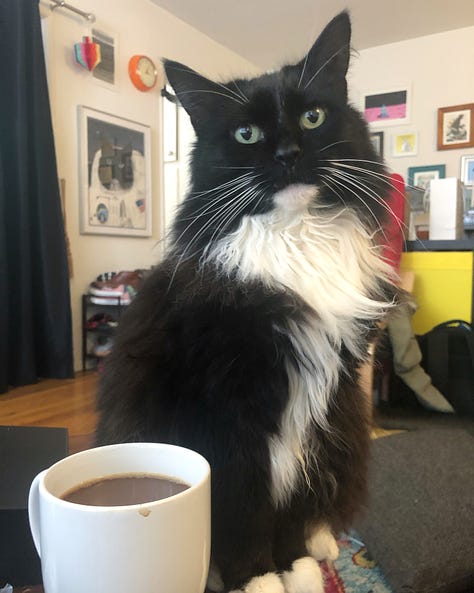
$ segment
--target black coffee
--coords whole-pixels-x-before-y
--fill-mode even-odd
[[[188,484],[165,477],[145,474],[128,474],[126,475],[116,475],[80,484],[61,496],[63,500],[84,505],[101,506],[121,506],[145,503],[163,499],[179,493],[189,488]]]

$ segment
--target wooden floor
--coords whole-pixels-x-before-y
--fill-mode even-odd
[[[97,372],[92,371],[77,373],[76,379],[66,380],[45,380],[33,385],[23,387],[12,390],[5,394],[0,395],[0,425],[66,427],[69,433],[69,444],[70,454],[89,448],[93,445],[97,415],[95,411],[95,396],[98,378]],[[372,436],[376,438],[399,431],[387,431],[373,426]]]
[[[64,427],[68,429],[70,454],[93,446],[94,435],[97,416],[95,410],[95,396],[98,374],[93,371],[77,373],[76,379],[64,380],[43,380],[36,384],[14,389],[0,396],[0,425],[21,426]]]

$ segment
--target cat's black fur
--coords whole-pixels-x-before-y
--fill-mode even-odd
[[[317,187],[319,191],[305,210],[318,218],[320,212],[336,217],[348,209],[356,213],[368,234],[376,232],[383,218],[383,198],[389,187],[383,167],[375,156],[362,118],[347,102],[346,73],[350,52],[350,20],[344,12],[330,23],[303,61],[251,80],[241,79],[220,85],[175,62],[165,61],[166,74],[183,107],[189,112],[197,137],[191,162],[192,186],[177,215],[170,248],[164,260],[151,275],[124,316],[102,378],[98,402],[100,417],[97,434],[98,444],[132,441],[170,442],[197,450],[209,460],[212,470],[212,561],[219,569],[226,591],[244,586],[253,576],[290,569],[294,560],[307,555],[305,540],[310,525],[328,524],[334,532],[348,527],[364,496],[369,439],[367,407],[358,384],[358,370],[372,330],[394,297],[394,290],[386,274],[378,270],[364,272],[366,296],[383,304],[370,318],[346,321],[358,329],[356,351],[343,338],[314,341],[314,357],[296,345],[291,328],[316,327],[324,334],[324,311],[302,293],[281,281],[239,272],[211,256],[212,247],[231,236],[246,215],[263,221],[275,208],[273,194],[297,183]],[[290,374],[324,375],[325,347],[341,361],[336,381],[328,382],[328,403],[305,420],[302,454],[308,462],[298,468],[285,495],[275,495],[272,438],[282,433],[282,418],[289,404]],[[252,145],[240,144],[234,132],[249,123],[260,127],[264,136]],[[299,117],[315,107],[324,108],[325,121],[316,129],[303,129]],[[318,252],[313,257],[315,291],[322,273],[318,266]],[[310,397],[302,391],[297,398]]]

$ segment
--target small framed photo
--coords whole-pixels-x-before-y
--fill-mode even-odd
[[[83,106],[79,106],[79,151],[80,193],[79,193],[81,233],[88,234],[114,235],[144,237],[150,236],[152,231],[151,204],[151,149],[150,128],[142,124],[108,114]]]
[[[384,132],[380,131],[378,132],[373,132],[370,134],[370,138],[376,153],[381,159],[383,159],[384,153]]]
[[[95,82],[112,90],[118,91],[118,71],[117,67],[118,61],[118,34],[114,32],[100,28],[93,27],[91,32],[93,42],[99,43],[101,52],[101,61],[97,65],[92,72],[92,76]]]
[[[409,130],[401,133],[394,134],[392,140],[392,157],[400,157],[413,156],[417,155],[418,151],[418,133],[413,130]]]
[[[454,149],[474,147],[474,103],[440,108],[439,107],[438,114],[437,146],[438,150]]]
[[[466,155],[461,157],[461,181],[467,186],[474,186],[474,155]]]
[[[445,178],[446,169],[446,165],[430,165],[428,166],[408,167],[408,184],[412,187],[420,188],[424,190],[428,189],[432,179],[438,179]]]
[[[372,91],[364,93],[362,108],[366,121],[373,127],[381,127],[397,125],[401,125],[409,123],[410,111],[410,90],[409,85],[400,85],[400,86],[378,91]]]

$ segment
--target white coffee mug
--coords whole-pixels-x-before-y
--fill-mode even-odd
[[[210,557],[210,468],[206,460],[196,452],[172,445],[149,443],[127,443],[95,448],[67,457],[36,476],[30,488],[29,503],[29,517],[32,534],[41,562],[45,593],[204,593]],[[136,505],[106,507],[77,504],[60,499],[64,494],[80,484],[113,475],[134,473],[157,474],[186,482],[191,487],[178,494],[153,502]]]

